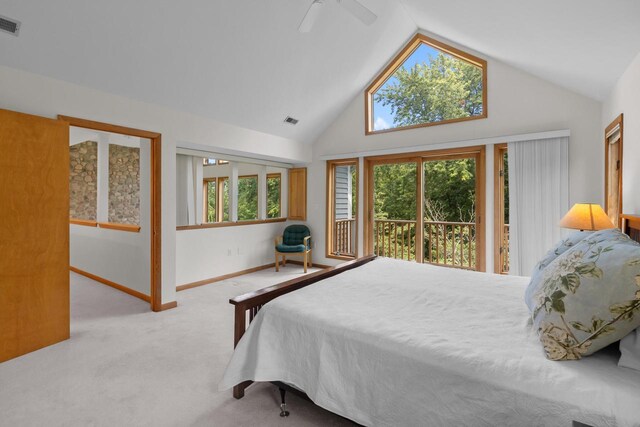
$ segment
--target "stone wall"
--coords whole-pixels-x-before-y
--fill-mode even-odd
[[[109,177],[108,222],[139,225],[140,217],[140,149],[138,148],[109,144]]]
[[[96,220],[97,214],[97,142],[91,141],[86,141],[69,147],[70,149],[70,218],[90,220]]]

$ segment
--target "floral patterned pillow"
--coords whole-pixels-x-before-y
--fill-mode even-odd
[[[540,279],[545,268],[559,256],[594,232],[590,231],[575,231],[566,238],[559,242],[551,249],[547,253],[535,266],[531,275],[531,280],[525,292],[525,301],[531,313],[534,310],[533,295],[541,283]]]
[[[640,325],[640,245],[616,229],[609,229],[593,233],[555,259],[543,272],[540,286],[533,295],[534,309],[532,314],[534,327],[538,332],[547,357],[552,360],[576,360],[591,354],[621,339]]]

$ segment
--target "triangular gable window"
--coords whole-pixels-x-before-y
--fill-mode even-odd
[[[477,119],[487,117],[486,61],[427,37],[418,33],[379,76],[365,92],[366,102],[366,134],[376,133]]]

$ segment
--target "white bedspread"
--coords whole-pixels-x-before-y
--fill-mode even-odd
[[[617,354],[605,351],[579,361],[555,362],[545,359],[537,337],[528,324],[528,312],[522,297],[528,278],[477,273],[387,259],[378,259],[363,266],[283,296],[264,306],[239,343],[220,385],[223,390],[245,381],[283,381],[305,391],[314,403],[366,426],[571,426],[573,420],[596,426],[640,426],[640,372],[617,367]]]

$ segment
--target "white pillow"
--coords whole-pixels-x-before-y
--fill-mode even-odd
[[[618,363],[618,366],[624,367],[640,371],[640,328],[639,328],[624,337],[620,342],[620,348],[621,356]]]

